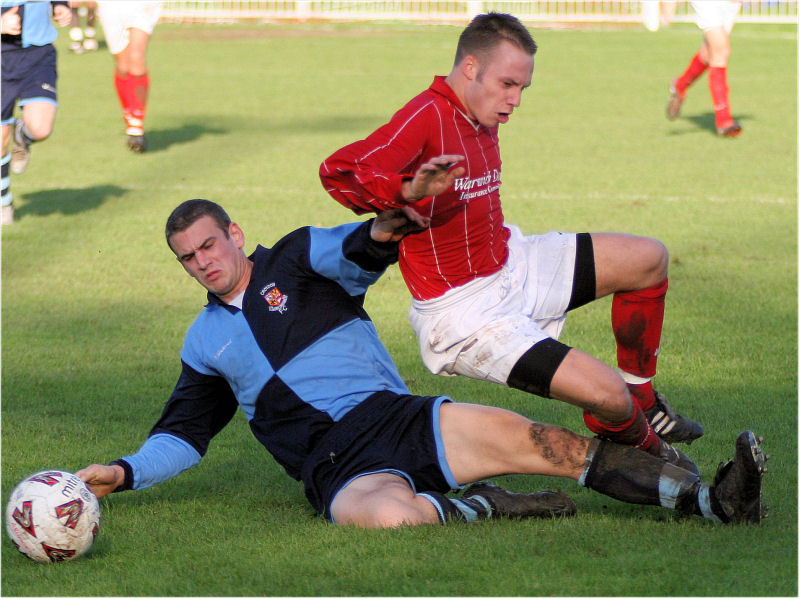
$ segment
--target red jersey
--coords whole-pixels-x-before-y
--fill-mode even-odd
[[[418,201],[412,205],[421,215],[431,217],[429,230],[405,237],[400,244],[399,265],[407,286],[414,297],[423,300],[438,297],[449,289],[495,272],[501,268],[508,256],[507,241],[510,232],[505,227],[500,201],[501,167],[497,127],[487,128],[470,119],[455,93],[442,76],[437,76],[430,87],[401,108],[390,121],[365,138],[340,149],[322,163],[319,173],[324,187],[335,199],[358,214],[408,205],[400,193],[403,181],[413,177],[418,167],[431,158],[444,154],[458,154],[466,157],[461,164],[466,170],[447,192]]]

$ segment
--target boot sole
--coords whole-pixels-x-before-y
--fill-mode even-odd
[[[758,475],[758,489],[757,496],[737,520],[758,523],[767,515],[767,507],[762,505],[762,475],[767,472],[766,462],[770,457],[762,451],[761,443],[762,439],[755,436],[752,431],[744,431],[737,439],[737,460],[741,460],[743,464],[748,464],[747,470]]]

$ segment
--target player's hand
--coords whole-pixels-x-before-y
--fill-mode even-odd
[[[17,35],[21,35],[21,18],[18,13],[19,6],[13,6],[12,8],[2,13],[2,18],[0,21],[0,29],[2,34]]]
[[[125,474],[123,468],[118,465],[107,465],[93,464],[75,473],[80,479],[84,481],[92,492],[99,498],[104,496],[112,492],[118,487],[124,483]]]
[[[55,6],[53,12],[54,18],[60,27],[65,27],[71,24],[72,14],[70,8],[66,6],[60,4]]]
[[[454,180],[465,173],[465,169],[461,167],[452,168],[458,163],[464,160],[464,155],[442,155],[431,159],[418,169],[413,179],[404,182],[402,193],[407,202],[413,203],[425,197],[437,195],[444,192],[453,185]]]
[[[378,213],[372,224],[370,234],[373,240],[380,242],[398,241],[408,234],[423,230],[428,227],[430,223],[429,219],[421,216],[409,207],[405,207],[386,210]],[[406,213],[406,209],[410,210],[416,215],[416,219],[409,218]]]

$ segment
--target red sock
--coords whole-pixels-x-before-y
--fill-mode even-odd
[[[621,444],[629,445],[655,455],[659,455],[660,441],[652,427],[647,420],[642,410],[634,403],[634,413],[628,421],[618,425],[602,423],[585,411],[583,416],[585,424],[589,430],[608,439]]]
[[[123,111],[123,116],[127,126],[127,121],[130,115],[129,103],[127,99],[128,91],[127,93],[129,76],[122,77],[115,70],[114,75],[114,83],[118,98]]]
[[[728,124],[732,119],[728,98],[727,71],[726,67],[711,67],[709,71],[709,84],[716,121],[717,128],[720,128]]]
[[[661,283],[645,289],[628,292],[619,292],[615,294],[612,303],[612,326],[617,344],[617,364],[622,371],[640,378],[651,379],[655,374],[664,316],[665,297],[668,287],[668,279],[665,278]],[[656,402],[650,381],[643,381],[644,384],[632,385],[632,393],[637,404],[644,410],[649,409]]]
[[[654,406],[656,401],[655,392],[653,388],[652,381],[648,381],[641,384],[627,383],[627,386],[632,398],[639,407],[644,411],[648,410]]]
[[[149,76],[146,72],[145,74],[136,76],[129,76],[129,99],[132,116],[141,120],[144,120],[150,83]]]
[[[126,126],[126,133],[130,135],[143,135],[144,131],[143,126],[149,89],[149,78],[148,74],[136,76],[130,75],[122,77],[115,71],[114,82],[123,112],[123,116]]]
[[[679,93],[684,94],[687,88],[699,77],[703,74],[708,67],[708,65],[701,60],[698,53],[693,56],[693,57],[684,73],[675,81],[675,87]]]

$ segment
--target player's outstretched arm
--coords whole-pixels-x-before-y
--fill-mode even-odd
[[[122,467],[118,465],[107,465],[93,464],[75,473],[79,478],[84,481],[93,493],[99,498],[104,496],[112,492],[117,488],[124,483],[125,473]]]

